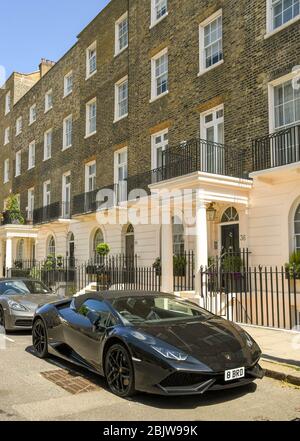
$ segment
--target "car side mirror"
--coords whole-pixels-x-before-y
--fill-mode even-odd
[[[97,313],[93,311],[89,311],[87,314],[87,317],[95,329],[101,331],[99,330],[103,330],[105,328],[102,326],[100,326],[101,316]]]

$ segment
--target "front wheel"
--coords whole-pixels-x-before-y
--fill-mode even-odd
[[[42,359],[42,358],[46,358],[48,355],[48,344],[46,327],[44,323],[41,319],[37,319],[34,323],[32,331],[32,340],[34,349],[37,356]]]
[[[135,391],[134,370],[132,362],[130,355],[127,350],[123,345],[119,344],[115,344],[109,348],[105,358],[105,375],[108,385],[110,389],[114,394],[124,398],[134,395]]]

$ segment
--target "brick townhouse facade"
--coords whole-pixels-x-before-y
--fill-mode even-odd
[[[10,193],[19,195],[21,212],[28,221],[25,225],[13,225],[6,221],[1,228],[1,267],[11,266],[16,258],[45,258],[50,251],[67,256],[70,252],[68,240],[73,242],[76,258],[87,260],[94,253],[95,241],[102,240],[109,243],[112,253],[128,252],[127,247],[137,254],[141,264],[151,265],[158,256],[163,257],[164,289],[170,289],[173,249],[190,249],[196,252],[196,271],[212,255],[220,253],[227,243],[226,234],[233,239],[234,247],[249,247],[253,264],[265,263],[283,265],[295,248],[300,250],[297,222],[300,217],[299,154],[300,93],[293,81],[296,75],[293,69],[299,65],[300,40],[299,1],[267,0],[200,0],[114,0],[80,33],[76,44],[56,63],[42,60],[39,71],[29,74],[13,73],[0,92],[0,205],[5,211],[5,202]],[[192,236],[185,235],[185,226],[173,229],[163,225],[134,225],[134,235],[128,225],[102,226],[97,222],[96,209],[86,208],[87,201],[94,191],[105,187],[116,188],[121,195],[124,181],[155,191],[164,186],[170,190],[184,186],[195,191],[194,204],[201,203],[197,212],[196,231]],[[172,150],[187,161],[190,148],[202,157],[200,166],[179,172]],[[213,221],[206,224],[206,209],[213,206],[216,211]],[[274,145],[270,133],[278,133]],[[147,174],[156,169],[155,179]],[[160,247],[169,240],[171,245]],[[160,178],[164,172],[168,179]],[[276,154],[270,153],[275,146]]]

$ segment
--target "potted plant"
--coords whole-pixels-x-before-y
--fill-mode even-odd
[[[286,279],[287,278],[299,280],[300,280],[300,250],[296,252],[292,253],[290,257],[289,262],[285,264]]]
[[[97,276],[97,283],[101,288],[102,289],[106,289],[109,284],[109,280],[110,276],[108,271],[105,267],[104,269],[105,263],[105,259],[110,252],[110,248],[108,244],[106,243],[99,243],[96,248],[96,253],[100,258],[100,265],[94,265],[93,267],[89,268],[90,274],[93,274]]]
[[[6,204],[6,209],[3,213],[3,222],[6,224],[15,224],[24,225],[25,221],[25,220],[20,211],[19,202],[19,201],[16,195],[11,194],[8,198]]]
[[[222,261],[223,283],[224,287],[226,284],[229,291],[236,292],[241,291],[242,285],[242,269],[243,263],[241,257],[238,255],[229,253],[224,257]]]
[[[152,266],[155,271],[157,277],[161,276],[161,260],[158,256]]]

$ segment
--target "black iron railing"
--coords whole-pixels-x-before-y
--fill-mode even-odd
[[[252,167],[253,171],[259,171],[278,167],[294,163],[300,161],[300,125],[295,125],[258,139],[252,140]]]
[[[177,146],[166,149],[163,155],[163,166],[157,169],[152,171],[152,183],[160,182],[166,180],[186,175],[197,171],[207,173],[218,175],[222,175],[239,178],[248,178],[249,172],[247,169],[246,156],[246,151],[240,148],[238,149],[200,139],[195,139]]]
[[[68,203],[55,202],[55,203],[33,210],[33,224],[41,224],[55,221],[59,219],[69,219],[72,213],[71,209],[71,205]]]
[[[221,266],[217,271],[215,267],[201,269],[201,294],[204,307],[213,313],[235,322],[246,324],[268,327],[299,330],[300,320],[300,296],[299,273],[297,270],[291,271],[283,267],[279,268],[263,267],[254,268],[256,267],[243,268],[239,271],[224,270]]]

